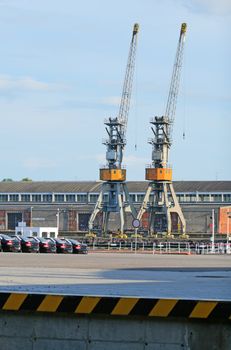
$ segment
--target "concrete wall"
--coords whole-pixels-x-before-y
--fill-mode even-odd
[[[9,350],[67,350],[71,349],[86,350],[142,350],[181,350],[185,349],[190,350],[196,350],[200,349],[207,350],[229,350],[231,345],[231,329],[229,321],[194,320],[186,319],[161,318],[119,317],[88,315],[84,316],[69,314],[22,312],[0,311],[0,349]]]
[[[84,204],[80,205],[64,203],[57,205],[51,204],[37,203],[33,205],[33,212],[32,216],[33,226],[50,226],[52,227],[57,225],[57,214],[59,208],[59,225],[60,231],[71,231],[75,232],[80,229],[80,215],[90,214],[94,208],[94,204]],[[211,221],[212,209],[215,209],[215,232],[217,232],[219,223],[218,216],[219,208],[221,204],[208,203],[204,204],[197,204],[181,204],[182,210],[186,220],[187,233],[207,233],[211,232]],[[12,203],[7,205],[1,204],[0,207],[0,229],[3,230],[9,229],[8,214],[15,214],[15,225],[13,224],[14,228],[17,223],[17,215],[20,214],[24,219],[29,227],[30,221],[31,210],[29,205],[25,206],[25,204],[18,203],[16,204]],[[118,228],[118,214],[112,213],[110,217],[110,229],[117,230]],[[132,219],[131,215],[126,215],[126,227],[132,228]],[[87,224],[84,229],[87,230]],[[136,208],[139,209],[139,204]]]

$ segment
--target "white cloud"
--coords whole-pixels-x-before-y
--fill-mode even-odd
[[[121,97],[117,96],[112,96],[101,100],[101,103],[106,105],[113,106],[118,106],[120,105]]]
[[[141,166],[149,164],[151,161],[149,158],[139,157],[132,155],[128,155],[123,157],[123,165],[127,166],[125,167],[134,166]],[[103,166],[106,165],[106,158],[105,154],[106,153],[106,149],[105,147],[105,153],[98,153],[99,154],[90,155],[78,156],[78,160],[88,159],[89,160],[95,160],[98,162],[99,166]]]
[[[35,157],[31,158],[25,159],[23,163],[24,167],[30,170],[47,169],[54,168],[58,165],[54,160],[42,158],[33,158]]]
[[[96,154],[94,158],[95,158],[100,165],[105,164],[106,164],[106,162],[105,153],[100,153],[102,154]],[[105,151],[106,153],[106,149],[105,147]]]
[[[138,166],[138,167],[142,165],[146,165],[150,163],[151,162],[149,158],[138,157],[133,155],[129,155],[124,157],[124,161],[123,163],[127,166],[134,166],[134,165]]]
[[[229,0],[191,0],[187,1],[183,1],[182,4],[190,9],[194,11],[200,12],[201,11],[217,15],[227,15],[231,14],[231,1]]]
[[[15,78],[8,76],[4,75],[0,75],[0,90],[16,90],[43,91],[47,91],[54,90],[62,88],[67,88],[63,85],[59,84],[55,84],[43,82],[32,78],[33,77],[25,77]]]

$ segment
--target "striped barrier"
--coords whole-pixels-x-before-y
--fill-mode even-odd
[[[13,311],[22,311],[45,312],[56,313],[63,312],[75,314],[109,315],[122,316],[136,316],[159,317],[181,317],[193,319],[220,319],[231,320],[231,301],[194,300],[172,299],[163,299],[119,297],[82,296],[43,294],[11,293],[0,293],[0,310]]]

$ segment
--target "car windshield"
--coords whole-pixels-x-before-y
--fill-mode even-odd
[[[29,242],[30,241],[37,242],[37,240],[33,237],[28,237]]]
[[[49,238],[43,238],[44,240],[50,242],[54,243],[57,241],[55,239],[51,238],[47,237]]]
[[[7,239],[8,240],[9,239],[10,240],[13,238],[9,236],[4,234],[1,234],[0,237],[1,238]]]
[[[70,239],[71,243],[76,244],[80,244],[80,242],[76,240],[72,239]]]
[[[63,239],[56,239],[56,242],[61,243],[65,243],[67,242]]]

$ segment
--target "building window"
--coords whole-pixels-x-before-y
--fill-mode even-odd
[[[0,202],[7,202],[8,200],[8,195],[4,194],[0,194]]]
[[[136,200],[136,195],[134,194],[129,194],[129,196],[130,200],[134,203]]]
[[[214,202],[222,202],[222,195],[220,194],[211,194],[211,201]]]
[[[51,238],[55,238],[55,232],[50,232],[50,236]]]
[[[19,195],[17,194],[10,194],[9,197],[9,201],[11,202],[15,202],[19,201]]]
[[[55,197],[55,202],[64,202],[64,194],[56,194]]]
[[[43,202],[52,202],[52,195],[50,194],[44,194],[43,197]]]
[[[35,202],[41,202],[41,195],[39,194],[32,194],[32,201]]]
[[[198,201],[201,202],[209,202],[210,200],[210,196],[207,194],[199,194],[198,197]]]
[[[89,198],[90,203],[96,203],[98,199],[99,195],[97,194],[91,194],[90,193]]]
[[[179,194],[181,195],[177,195],[177,198],[179,202],[185,202],[185,198],[184,194]]]
[[[144,195],[142,194],[137,194],[137,201],[138,203],[142,203],[144,198]]]
[[[42,232],[42,237],[46,237],[45,238],[47,237],[47,232]]]
[[[186,203],[187,202],[191,202],[191,196],[186,194],[184,199]]]
[[[190,197],[191,202],[196,202],[197,201],[197,197],[196,194],[191,194]]]
[[[231,200],[231,194],[224,194],[223,197],[224,198],[224,202],[229,202],[230,204]]]
[[[71,203],[75,202],[75,195],[73,194],[67,194],[66,197],[66,202],[73,202]]]
[[[78,195],[77,196],[77,202],[84,203],[88,202],[87,201],[87,194],[80,194]]]
[[[30,194],[22,194],[21,197],[21,201],[24,202],[30,202]]]

